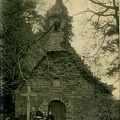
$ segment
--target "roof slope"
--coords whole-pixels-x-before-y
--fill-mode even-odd
[[[104,83],[103,83],[99,80],[101,79],[97,77],[93,75],[93,74],[89,68],[84,62],[79,55],[80,54],[77,54],[75,50],[70,46],[68,51],[52,51],[46,52],[46,54],[42,56],[40,60],[39,59],[39,63],[38,61],[36,65],[32,70],[31,73],[36,70],[39,65],[40,65],[41,61],[43,61],[45,57],[49,56],[51,54],[59,53],[59,55],[63,53],[65,53],[68,57],[69,55],[72,61],[76,66],[78,69],[80,73],[83,77],[83,78],[89,82],[95,89],[95,90],[100,92],[103,93],[111,94],[112,91],[108,88],[110,87]]]
[[[112,92],[110,88],[107,84],[101,82],[100,80],[101,79],[94,75],[93,74],[89,68],[88,65],[87,66],[84,62],[84,60],[82,60],[79,54],[77,54],[75,50],[71,47],[70,46],[69,54],[71,57],[71,58],[78,68],[83,77],[91,84],[93,85],[93,86],[96,90],[100,90],[102,93],[106,93],[111,94]]]

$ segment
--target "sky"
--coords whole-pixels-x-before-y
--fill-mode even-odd
[[[93,58],[91,57],[97,52],[98,48],[94,49],[91,47],[94,43],[95,42],[93,38],[93,34],[94,30],[92,26],[88,23],[86,25],[86,19],[91,17],[90,16],[93,14],[89,13],[85,15],[86,14],[77,14],[83,11],[87,10],[87,8],[89,8],[95,10],[94,6],[90,3],[92,2],[88,2],[88,0],[63,0],[64,5],[67,7],[68,11],[70,16],[73,16],[73,20],[72,24],[73,28],[72,30],[74,33],[74,35],[72,39],[71,46],[74,47],[74,48],[79,55],[82,56],[85,52],[86,51],[87,53],[87,50],[90,51],[90,58],[88,58],[88,61],[86,61],[89,65],[91,60],[92,61]],[[101,77],[101,81],[106,83],[109,84],[113,84],[117,89],[116,88],[113,92],[114,97],[118,99],[119,97],[120,99],[120,81],[118,79],[119,75],[114,76],[110,78],[105,74],[106,72],[107,66],[109,66],[107,62],[106,64],[105,59],[110,62],[116,55],[112,55],[114,56],[105,57],[103,56],[104,59],[99,59],[102,61],[102,67],[100,68],[98,67],[94,64],[91,65],[91,71],[97,75],[99,77]],[[39,6],[39,4],[37,10],[41,13],[39,14],[43,14],[50,8],[55,4],[55,0],[42,0],[47,4],[43,4],[42,6]],[[97,44],[99,48],[99,44],[101,44],[99,40],[98,40],[96,44]],[[96,38],[99,39],[103,37],[100,35]],[[96,19],[96,17],[93,18]]]

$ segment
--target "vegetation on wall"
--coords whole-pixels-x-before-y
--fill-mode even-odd
[[[47,15],[43,16],[37,13],[35,10],[37,2],[30,0],[2,0],[2,6],[3,4],[2,13],[2,21],[0,21],[2,25],[2,32],[1,36],[3,40],[2,47],[2,101],[3,105],[2,110],[3,113],[8,115],[9,114],[13,113],[14,115],[14,98],[15,96],[14,91],[21,83],[26,81],[29,74],[27,66],[24,63],[28,61],[21,62],[27,57],[29,50],[38,40],[42,47],[45,45],[46,41],[49,37],[49,33],[51,28],[48,27],[49,22],[47,18],[46,19]],[[80,71],[86,79],[90,80],[92,80],[88,82],[94,82],[94,85],[98,83],[100,84],[99,85],[96,89],[99,87],[102,92],[111,93],[112,89],[106,86],[108,85],[104,84],[101,84],[103,83],[99,82],[99,78],[93,76],[93,75],[88,68],[82,61],[79,57],[79,55],[69,54],[71,55],[71,59],[76,63],[79,68]],[[91,18],[91,23],[95,28],[98,33],[98,31],[100,32],[104,31],[104,35],[108,37],[118,34],[117,29],[118,31],[118,19],[116,15],[117,6],[113,6],[116,8],[115,11],[114,18],[116,21],[114,25],[109,20],[105,26],[102,22],[96,21],[92,21],[92,19]],[[66,18],[67,22],[68,22],[66,27],[64,31],[65,31],[65,39],[67,43],[68,47],[72,37],[73,36],[72,27],[71,22],[72,24],[72,17],[71,17],[67,15]],[[117,52],[118,42],[118,37],[116,40],[116,38],[109,41],[108,41],[106,46],[101,46],[102,49],[106,51],[110,51],[112,53]],[[113,9],[112,7],[108,8],[103,4],[98,2],[97,5],[99,5],[103,7],[105,7],[105,11],[99,11],[99,13],[92,12],[100,18],[100,16],[105,17],[104,13],[108,11],[108,9]],[[116,63],[111,65],[114,67],[111,67],[110,71],[108,73],[110,76],[114,72],[118,71],[119,65],[115,62],[118,58],[116,57],[115,61],[112,61]],[[116,104],[115,103],[110,109],[114,109],[115,106],[116,108]],[[107,116],[102,114],[103,115],[98,115],[102,118]],[[95,4],[96,4],[96,2],[92,0],[89,0]],[[38,28],[36,33],[35,24]],[[74,50],[70,49],[71,53]],[[112,100],[112,98],[110,102],[111,104]],[[102,110],[100,111],[103,111],[103,107]],[[88,76],[85,75],[88,74]],[[111,115],[114,116],[116,115]],[[117,120],[116,118],[114,117]]]

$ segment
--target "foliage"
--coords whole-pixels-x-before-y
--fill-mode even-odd
[[[2,25],[3,29],[2,34],[3,41],[2,50],[2,64],[2,84],[3,88],[2,92],[3,98],[3,111],[6,113],[12,112],[12,111],[14,108],[14,94],[13,90],[15,90],[18,85],[22,82],[21,77],[22,79],[22,73],[21,69],[26,69],[24,63],[21,66],[20,59],[25,57],[27,53],[29,44],[34,41],[33,40],[34,34],[33,27],[35,23],[39,23],[40,24],[43,18],[35,11],[36,6],[36,2],[31,1],[27,0],[4,0],[6,1],[2,1],[3,8],[2,11]],[[12,107],[7,107],[7,106],[11,106]],[[8,101],[9,99],[9,103]]]
[[[103,59],[103,53],[104,55],[104,59],[108,58],[109,57],[113,56],[112,60],[106,60],[107,64],[109,64],[108,69],[107,67],[107,72],[106,72],[109,76],[113,76],[113,74],[118,72],[120,67],[118,53],[119,55],[119,41],[118,36],[119,24],[118,7],[118,1],[116,0],[106,0],[108,1],[102,0],[90,0],[86,1],[90,4],[91,4],[92,7],[90,7],[85,11],[81,12],[89,16],[87,20],[86,21],[87,24],[88,22],[92,25],[94,30],[92,30],[93,32],[93,38],[95,41],[94,45],[90,47],[97,52],[90,58],[93,58],[92,61],[93,62],[98,66],[100,67],[101,66],[101,62],[100,61],[102,57]],[[84,56],[87,60],[87,58],[90,59],[89,54],[89,49],[87,54],[86,52],[84,55]]]
[[[105,94],[96,94],[97,101],[98,107],[98,118],[101,120],[118,120],[120,118],[119,113],[119,106],[120,108],[119,103],[120,101],[119,100],[115,100],[111,97],[113,96],[109,96]]]
[[[24,82],[26,82],[28,76],[30,75],[28,70],[28,66],[26,66],[26,62],[30,61],[26,61],[26,57],[30,54],[31,54],[29,50],[32,50],[31,48],[34,47],[35,43],[39,42],[43,48],[49,36],[49,34],[48,36],[50,30],[48,26],[49,23],[46,16],[44,17],[37,12],[35,11],[37,2],[30,0],[4,0],[6,1],[2,1],[3,8],[2,13],[2,25],[3,29],[2,34],[3,41],[2,50],[2,59],[3,63],[2,72],[2,84],[3,88],[2,93],[3,101],[3,112],[8,114],[9,113],[13,112],[14,114],[14,91],[17,87],[18,86]],[[68,31],[66,36],[70,39],[70,33],[69,35],[71,28],[72,28],[70,24],[68,24],[68,27],[66,27],[67,32]],[[70,17],[67,18],[68,21],[69,19],[69,23],[71,22]],[[32,54],[34,54],[35,51],[33,49]],[[36,27],[38,28],[36,30],[35,26]],[[9,108],[8,110],[8,106],[10,106]]]

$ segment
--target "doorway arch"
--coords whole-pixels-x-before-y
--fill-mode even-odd
[[[48,112],[51,111],[53,115],[55,120],[66,120],[66,108],[64,103],[59,100],[54,100],[50,102],[48,108]]]

